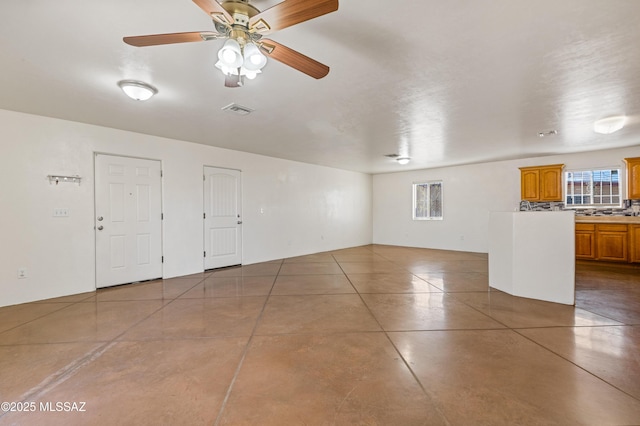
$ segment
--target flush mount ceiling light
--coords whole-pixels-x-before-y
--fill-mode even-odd
[[[399,164],[404,165],[408,164],[410,162],[410,158],[408,157],[400,157],[395,160],[399,163]]]
[[[146,83],[140,81],[134,80],[122,80],[118,82],[118,86],[122,89],[125,94],[132,99],[140,101],[144,101],[149,99],[153,96],[158,93],[158,90],[154,87]]]
[[[627,116],[613,116],[597,120],[594,124],[594,132],[601,134],[610,134],[615,132],[623,128],[627,121]]]

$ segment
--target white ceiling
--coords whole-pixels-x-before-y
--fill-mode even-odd
[[[213,67],[222,40],[138,48],[124,44],[122,36],[214,30],[210,18],[190,0],[89,1],[85,0],[5,0],[0,3],[0,108],[59,118],[362,172],[376,173],[640,145],[640,0],[341,0],[338,11],[274,33],[269,37],[332,67],[328,76],[319,81],[271,59],[261,75],[241,88],[224,88],[222,73]],[[160,94],[145,103],[128,100],[116,85],[122,79],[140,79],[156,86]],[[620,113],[631,117],[629,125],[611,136],[592,132],[593,120]],[[248,116],[237,116],[220,109],[233,102],[256,110]],[[384,155],[395,153],[413,158],[405,167]],[[278,0],[256,0],[251,3],[263,11]],[[556,129],[559,135],[539,138],[538,133]]]

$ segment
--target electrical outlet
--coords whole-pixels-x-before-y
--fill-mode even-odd
[[[17,275],[18,279],[23,279],[27,278],[27,269],[25,268],[19,268],[17,272]]]

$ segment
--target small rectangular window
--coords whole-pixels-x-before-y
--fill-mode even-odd
[[[565,194],[565,207],[620,207],[622,202],[620,182],[620,169],[614,168],[609,169],[600,169],[576,171],[567,171],[565,174],[566,189]]]
[[[431,182],[415,183],[413,185],[413,220],[443,220],[442,195],[442,181],[429,181]]]

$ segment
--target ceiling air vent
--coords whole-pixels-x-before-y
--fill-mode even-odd
[[[253,109],[233,103],[222,108],[222,110],[231,112],[240,115],[247,115],[254,111],[253,110]]]
[[[399,157],[399,154],[387,154],[383,156],[390,158],[395,158]]]

